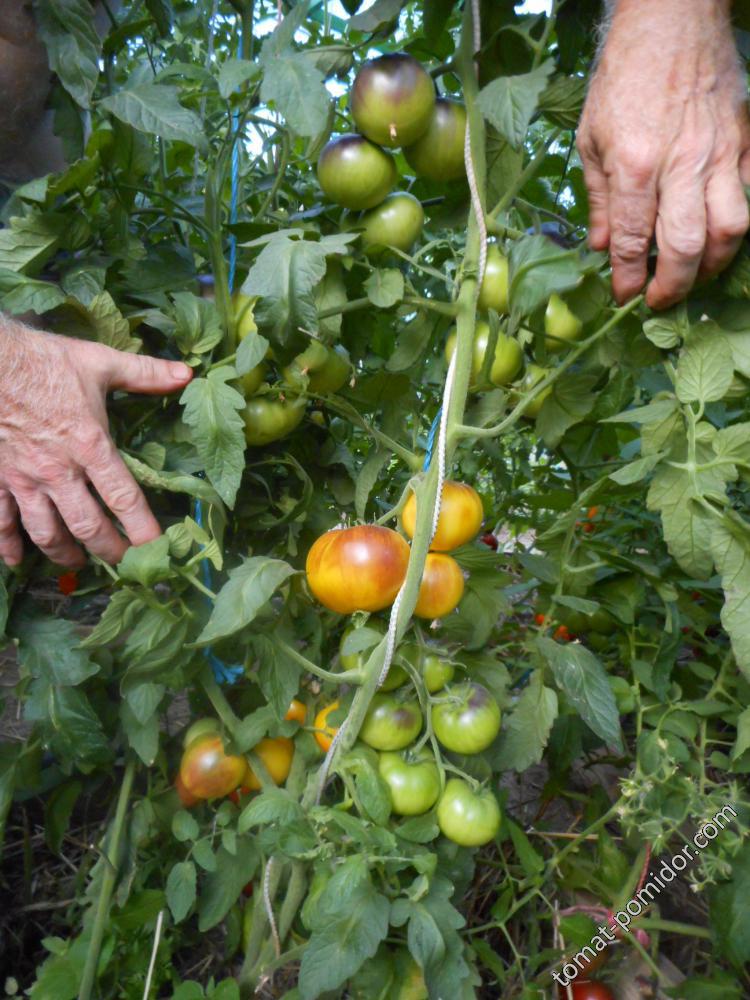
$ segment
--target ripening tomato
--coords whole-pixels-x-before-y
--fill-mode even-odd
[[[492,309],[501,314],[507,314],[509,307],[509,267],[507,258],[503,255],[497,245],[491,243],[487,249],[487,260],[478,300],[479,309],[486,310]]]
[[[429,74],[414,57],[404,52],[385,55],[366,62],[358,71],[351,90],[350,103],[352,116],[359,131],[373,142],[386,147],[410,146],[423,135],[430,124],[436,99],[435,86]]]
[[[555,630],[553,634],[554,639],[561,642],[567,642],[571,640],[571,635],[568,628],[565,624],[560,624]]]
[[[232,298],[235,314],[235,319],[238,343],[243,341],[250,333],[257,333],[257,326],[254,319],[254,309],[257,299],[246,295],[240,292],[235,292]],[[249,398],[255,394],[267,375],[268,367],[264,361],[260,363],[238,378],[245,398]]]
[[[381,752],[379,758],[379,771],[389,788],[390,792],[393,812],[399,815],[420,815],[430,810],[439,797],[441,789],[440,776],[434,757],[429,751],[423,749],[418,755],[394,752]]]
[[[403,749],[414,740],[421,730],[423,719],[418,703],[400,699],[395,695],[378,692],[374,696],[362,725],[359,735],[363,742],[377,750],[392,751]]]
[[[498,551],[499,544],[498,537],[494,534],[489,532],[482,535],[480,539],[481,542],[494,551]]]
[[[545,339],[545,344],[547,351],[554,352],[562,350],[571,342],[575,342],[580,338],[583,328],[582,322],[572,311],[564,300],[554,292],[550,297],[545,312],[545,331],[547,335]]]
[[[247,763],[244,756],[226,754],[221,736],[206,735],[193,741],[183,753],[179,773],[183,787],[198,799],[211,799],[226,796],[240,785],[245,774]]]
[[[359,610],[372,612],[381,610],[392,604],[405,578],[410,551],[405,539],[394,530],[379,525],[361,525],[348,528],[330,530],[316,540],[308,553],[306,564],[307,581],[313,594],[325,607],[341,614],[351,614]]]
[[[535,623],[539,626],[543,626],[546,621],[546,615],[543,613],[537,613],[534,617]]]
[[[327,753],[339,728],[327,725],[327,717],[340,707],[340,702],[337,700],[322,708],[317,714],[314,721],[315,739],[322,750]]]
[[[436,101],[427,129],[417,141],[404,150],[404,154],[409,164],[419,176],[432,180],[442,182],[456,180],[465,176],[465,154],[466,112],[463,105],[455,101],[440,97]]]
[[[499,830],[501,819],[500,807],[493,793],[488,789],[475,791],[464,779],[451,778],[446,784],[437,806],[437,819],[441,832],[452,841],[462,846],[471,847],[480,846],[489,842],[496,836]]]
[[[353,210],[363,210],[371,208],[380,203],[394,187],[398,174],[395,161],[391,155],[361,135],[349,134],[331,139],[321,152],[317,166],[318,180],[323,191],[331,200],[344,207]]]
[[[252,748],[252,752],[258,756],[276,785],[281,785],[288,777],[294,753],[294,744],[292,740],[284,737],[264,738],[256,746]],[[258,791],[262,786],[260,780],[253,771],[251,765],[247,762],[247,768],[242,782],[243,790]]]
[[[78,576],[76,572],[72,571],[62,574],[58,577],[58,588],[61,594],[68,596],[72,595],[79,587]]]
[[[297,699],[292,699],[288,710],[284,717],[285,721],[296,721],[301,725],[305,725],[307,714],[307,708],[304,703]]]
[[[189,808],[197,803],[200,799],[189,791],[185,786],[179,773],[178,774],[174,783],[180,802],[185,808]]]
[[[305,383],[303,378],[307,377],[307,387],[311,393],[322,394],[337,392],[350,378],[351,366],[348,352],[342,345],[328,346],[317,340],[312,340],[309,346],[288,365],[282,371],[285,381],[294,387]]]
[[[494,355],[489,372],[489,382],[485,383],[481,377],[489,342],[490,328],[486,322],[480,320],[475,329],[472,368],[472,381],[470,387],[472,391],[479,391],[493,386],[504,387],[513,381],[523,365],[523,354],[520,346],[516,340],[498,331]],[[449,364],[455,350],[457,336],[455,330],[449,335],[444,352]]]
[[[469,542],[478,534],[484,515],[481,497],[469,484],[452,481],[445,481],[442,492],[439,518],[436,532],[430,546],[432,551],[449,551]],[[416,526],[417,510],[416,494],[412,491],[401,514],[402,526],[409,539],[413,538]]]
[[[441,553],[430,552],[427,556],[424,571],[414,612],[415,616],[431,620],[445,617],[457,607],[463,595],[465,584],[463,573],[459,565],[452,556]]]
[[[569,988],[561,985],[557,987],[560,1000],[568,1000],[569,995],[572,995],[573,1000],[615,1000],[615,997],[611,990],[600,980],[581,980],[575,979],[570,984]]]
[[[451,662],[431,652],[429,646],[421,646],[416,643],[405,643],[398,649],[398,657],[404,659],[414,667],[421,675],[429,693],[434,693],[441,689],[453,679],[455,668]]]
[[[359,223],[362,227],[361,240],[363,248],[369,257],[376,257],[387,252],[387,248],[393,247],[406,253],[410,250],[421,234],[424,223],[424,212],[421,202],[410,193],[398,191],[390,195],[381,203],[363,215]]]
[[[439,701],[432,706],[431,715],[433,730],[438,740],[447,750],[467,755],[479,753],[486,749],[495,739],[500,729],[501,719],[500,707],[492,694],[483,685],[469,681],[448,689]]]
[[[524,376],[520,384],[511,394],[511,403],[515,407],[521,399],[530,394],[537,384],[547,377],[551,370],[532,363],[527,366]],[[522,415],[525,419],[533,420],[538,416],[546,399],[551,395],[553,386],[549,385],[544,389],[532,400],[525,405]]]
[[[247,401],[243,414],[245,425],[245,436],[248,446],[263,446],[287,436],[301,423],[305,413],[306,401],[301,397],[272,398],[268,396],[254,396]]]
[[[183,736],[183,749],[187,749],[196,739],[202,738],[208,735],[212,736],[220,734],[221,728],[221,724],[217,719],[211,718],[203,718],[193,722],[187,729]]]

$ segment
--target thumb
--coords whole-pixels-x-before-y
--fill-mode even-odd
[[[193,371],[189,366],[181,362],[164,361],[147,356],[115,351],[111,351],[112,357],[108,359],[107,381],[109,389],[120,389],[136,393],[153,394],[162,394],[174,392],[182,388],[192,379]]]

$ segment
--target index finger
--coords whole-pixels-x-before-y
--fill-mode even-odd
[[[161,528],[149,507],[144,495],[125,464],[111,440],[107,438],[95,457],[83,470],[106,506],[121,524],[128,538],[133,545],[139,545],[153,540],[161,535]]]

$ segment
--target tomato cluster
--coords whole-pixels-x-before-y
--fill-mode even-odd
[[[420,236],[424,223],[424,211],[418,199],[406,192],[391,193],[398,182],[398,167],[389,150],[400,146],[408,163],[419,176],[438,181],[452,181],[464,176],[464,142],[467,112],[459,102],[437,97],[431,77],[414,57],[405,53],[393,53],[368,61],[360,69],[353,84],[350,99],[351,114],[358,132],[336,136],[327,143],[318,158],[317,171],[319,183],[326,196],[346,209],[366,213],[354,221],[360,230],[363,249],[370,256],[380,256],[390,247],[407,253]]]
[[[251,762],[243,755],[226,753],[220,723],[214,718],[204,718],[192,723],[183,736],[183,753],[174,787],[183,806],[190,807],[200,801],[226,797],[239,801],[238,788],[245,795],[261,789],[262,783],[253,770]],[[290,771],[294,753],[294,742],[287,737],[263,738],[249,753],[258,758],[274,783],[279,786],[285,782]],[[284,719],[304,725],[307,714],[306,706],[297,699],[293,699]]]

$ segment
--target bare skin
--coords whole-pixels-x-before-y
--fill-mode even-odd
[[[647,288],[646,301],[654,309],[666,308],[684,297],[697,279],[713,276],[732,260],[749,225],[748,206],[742,184],[750,184],[750,128],[746,100],[746,82],[740,68],[729,19],[730,0],[615,0],[611,25],[585,107],[577,138],[590,200],[590,244],[596,249],[610,251],[614,295],[622,303],[640,292],[646,283],[648,251],[655,235],[658,251],[656,271]]]
[[[177,391],[188,383],[193,373],[187,365],[117,351],[98,344],[41,333],[0,316],[0,553],[0,558],[9,566],[19,565],[24,555],[19,526],[22,522],[31,539],[54,563],[75,569],[87,561],[82,546],[109,563],[119,562],[130,543],[141,544],[159,537],[161,530],[143,494],[120,457],[109,434],[105,404],[107,391],[119,389],[140,393],[165,394]],[[124,538],[92,493],[91,485],[125,532]]]

